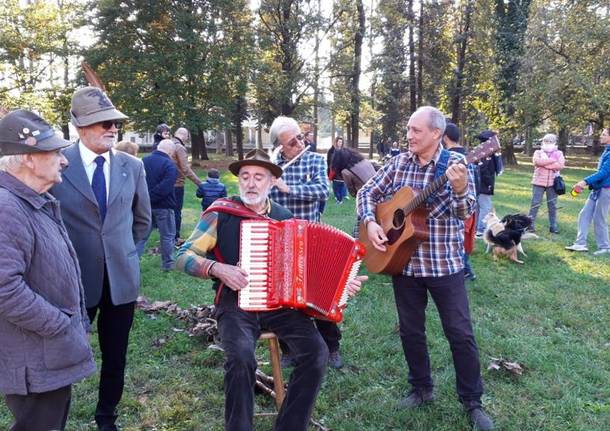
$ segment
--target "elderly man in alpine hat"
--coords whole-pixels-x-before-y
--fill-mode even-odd
[[[17,110],[6,115],[0,122],[0,338],[0,392],[5,395],[6,403],[15,420],[10,430],[64,430],[68,415],[71,397],[71,385],[93,373],[95,367],[86,332],[90,327],[84,303],[84,294],[77,257],[61,218],[58,201],[46,192],[54,185],[61,182],[61,171],[68,163],[59,150],[71,144],[58,137],[48,123],[32,112]]]
[[[95,414],[95,419],[99,430],[113,431],[118,429],[115,423],[117,415],[116,408],[122,396],[128,341],[140,284],[140,267],[136,243],[146,237],[151,221],[151,207],[142,160],[113,149],[119,129],[126,116],[117,110],[104,92],[95,86],[78,89],[73,95],[71,109],[71,121],[76,128],[80,139],[63,152],[69,163],[62,175],[64,181],[50,191],[61,201],[62,216],[79,258],[88,314],[91,322],[97,317],[97,328],[102,360],[98,401]]]

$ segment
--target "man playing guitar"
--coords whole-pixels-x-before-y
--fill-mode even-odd
[[[456,375],[458,396],[476,429],[483,430],[493,429],[493,422],[482,408],[481,397],[483,390],[478,350],[473,332],[464,280],[462,251],[464,222],[475,210],[476,202],[473,170],[463,165],[464,156],[456,152],[447,153],[442,148],[441,140],[445,129],[445,117],[438,109],[429,106],[419,108],[409,119],[407,136],[409,151],[393,158],[370,180],[358,191],[358,214],[365,226],[365,232],[373,247],[382,252],[386,251],[388,238],[375,214],[376,206],[389,196],[393,195],[405,186],[420,190],[444,173],[449,181],[427,200],[429,214],[425,221],[430,235],[418,247],[402,273],[391,277],[399,317],[400,335],[406,360],[409,368],[409,382],[412,388],[399,404],[406,408],[414,408],[434,400],[433,384],[425,331],[425,314],[429,291],[438,309],[444,331],[451,348]]]

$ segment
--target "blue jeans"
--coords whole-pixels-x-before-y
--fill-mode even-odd
[[[332,183],[333,192],[337,202],[342,202],[347,195],[347,188],[344,181],[337,180],[333,180]]]
[[[177,241],[180,237],[181,223],[182,219],[181,214],[183,206],[184,200],[184,187],[174,187],[174,194],[176,202],[176,207],[174,211],[175,217],[175,238]]]
[[[469,262],[469,255],[465,252],[463,252],[464,272],[465,276],[467,274],[473,274],[472,268]]]
[[[492,210],[492,195],[483,194],[479,194],[477,198],[478,205],[477,218],[478,222],[477,223],[477,227],[476,234],[484,234],[486,227],[484,220],[485,216]]]
[[[161,266],[163,270],[170,270],[174,268],[175,264],[174,258],[175,236],[175,231],[176,227],[174,209],[152,209],[152,223],[151,228],[144,239],[140,241],[135,245],[139,256],[141,257],[144,252],[145,245],[153,229],[158,227],[160,236]]]
[[[542,195],[546,192],[547,205],[549,216],[549,227],[551,231],[555,231],[558,229],[557,222],[557,213],[556,204],[558,196],[552,186],[546,187],[535,185],[533,185],[533,191],[531,205],[529,212],[529,215],[532,219],[531,229],[535,229],[535,220],[540,206],[542,202]]]
[[[578,216],[578,232],[575,244],[586,246],[589,226],[593,220],[594,234],[598,249],[605,249],[610,248],[607,217],[610,207],[610,188],[602,188],[596,200],[592,199],[590,195]]]

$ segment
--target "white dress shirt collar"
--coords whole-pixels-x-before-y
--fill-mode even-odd
[[[87,167],[94,163],[95,158],[100,155],[105,158],[106,164],[110,165],[110,150],[102,154],[98,154],[92,151],[83,144],[82,141],[79,141],[79,149],[82,161],[85,167]]]

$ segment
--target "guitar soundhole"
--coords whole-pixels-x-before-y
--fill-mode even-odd
[[[396,230],[397,229],[401,228],[404,224],[405,220],[405,216],[404,212],[400,209],[398,209],[394,212],[393,221],[393,226]]]

